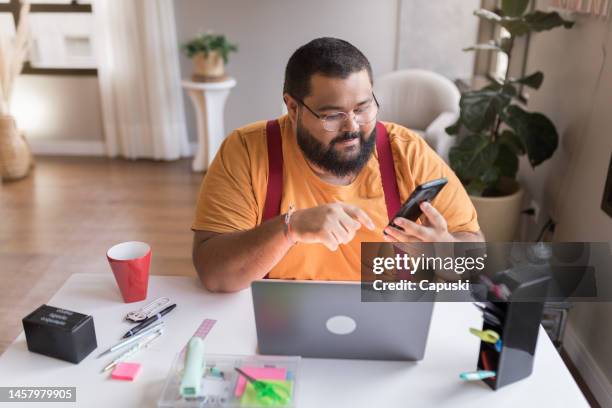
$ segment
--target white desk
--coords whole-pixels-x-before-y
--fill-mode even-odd
[[[133,360],[143,363],[142,371],[135,382],[111,380],[108,375],[99,373],[109,358],[95,359],[98,354],[116,341],[129,326],[121,318],[138,304],[123,304],[111,273],[105,274],[74,274],[47,304],[93,315],[99,348],[77,365],[28,352],[23,332],[0,358],[0,386],[77,386],[77,407],[155,407],[168,371],[174,358],[205,317],[219,320],[206,339],[207,352],[223,354],[254,354],[256,347],[256,335],[250,290],[228,295],[210,294],[204,291],[193,277],[151,277],[148,300],[167,295],[179,305],[167,318],[167,332]],[[479,340],[467,332],[467,328],[481,324],[479,313],[472,305],[463,303],[438,303],[435,308],[425,359],[418,363],[342,360],[303,359],[300,374],[298,407],[429,407],[434,406],[465,407],[588,407],[587,402],[543,330],[539,337],[533,375],[529,378],[494,392],[481,382],[465,383],[458,378],[458,372],[475,369]],[[61,405],[44,403],[44,407]]]

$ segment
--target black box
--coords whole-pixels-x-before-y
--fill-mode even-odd
[[[93,317],[79,313],[46,305],[42,305],[22,320],[28,348],[31,351],[74,363],[78,363],[93,351],[97,346]]]

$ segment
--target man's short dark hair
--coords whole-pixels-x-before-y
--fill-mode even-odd
[[[286,66],[283,92],[302,100],[310,94],[310,79],[315,74],[336,78],[346,78],[353,73],[366,69],[372,84],[372,70],[369,61],[361,51],[347,41],[330,37],[321,37],[313,40],[297,49],[290,58]]]

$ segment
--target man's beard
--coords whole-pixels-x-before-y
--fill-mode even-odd
[[[320,142],[306,129],[301,125],[301,121],[298,117],[297,130],[297,141],[300,148],[307,159],[320,168],[331,173],[336,176],[341,177],[353,174],[357,174],[366,164],[371,156],[375,146],[376,136],[376,129],[375,127],[367,138],[363,131],[355,132],[344,132],[333,138],[327,147]],[[349,158],[342,158],[343,154],[338,152],[334,147],[340,142],[354,139],[359,138],[360,142],[358,148],[360,150]]]

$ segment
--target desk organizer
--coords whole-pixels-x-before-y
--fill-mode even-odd
[[[543,270],[529,267],[520,269],[511,269],[498,274],[493,281],[497,284],[505,284],[511,293],[507,300],[500,299],[494,292],[488,290],[484,308],[500,321],[494,322],[492,318],[484,319],[482,330],[490,329],[496,331],[500,336],[502,343],[500,351],[494,344],[481,341],[477,366],[479,370],[488,370],[496,372],[496,376],[482,380],[494,390],[528,377],[533,372],[533,363],[544,303],[550,279],[549,275]],[[516,301],[516,299],[543,299],[539,302]]]
[[[247,407],[251,408],[268,407],[274,407],[293,408],[295,405],[300,357],[270,356],[205,355],[205,364],[201,384],[201,396],[197,398],[183,398],[180,394],[180,386],[184,368],[184,357],[179,354],[175,360],[166,380],[158,405],[159,408],[210,408],[215,407],[224,408]],[[259,403],[255,397],[254,389],[235,371],[235,367],[241,369],[256,379],[264,381],[280,382],[289,385],[290,396],[286,404],[273,403],[266,401]]]

